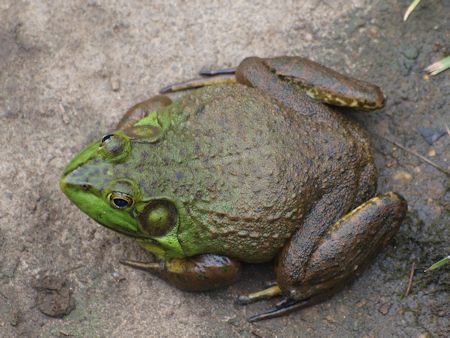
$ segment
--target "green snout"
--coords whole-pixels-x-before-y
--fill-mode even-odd
[[[65,195],[82,211],[99,223],[111,229],[131,237],[140,238],[144,238],[148,237],[139,232],[137,221],[127,210],[121,210],[111,207],[108,197],[108,191],[105,190],[106,186],[103,180],[92,180],[89,173],[97,167],[96,159],[99,143],[97,142],[87,147],[74,158],[66,167],[60,180],[60,186]],[[109,167],[105,167],[105,173]]]

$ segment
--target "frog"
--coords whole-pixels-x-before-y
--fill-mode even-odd
[[[161,93],[130,108],[111,132],[87,146],[68,163],[60,179],[60,186],[65,195],[80,209],[98,223],[135,241],[155,258],[147,261],[121,260],[123,264],[152,273],[177,288],[188,291],[205,291],[228,286],[238,280],[244,264],[274,262],[274,282],[261,290],[238,297],[238,303],[245,304],[280,296],[278,303],[247,319],[251,322],[277,317],[320,302],[334,294],[361,272],[392,239],[398,231],[407,211],[407,201],[397,192],[377,193],[378,174],[368,133],[345,112],[346,107],[369,111],[384,107],[385,96],[378,86],[337,72],[301,56],[280,56],[271,58],[247,57],[237,67],[201,72],[202,78],[176,83],[163,88]],[[169,92],[189,90],[173,101]]]

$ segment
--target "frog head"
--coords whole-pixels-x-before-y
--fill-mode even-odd
[[[186,216],[182,203],[175,196],[168,194],[166,190],[155,187],[155,180],[162,172],[163,166],[159,165],[160,170],[149,171],[148,163],[157,163],[161,161],[157,151],[159,142],[167,128],[163,120],[147,119],[126,130],[119,130],[106,135],[100,140],[93,142],[72,159],[66,167],[60,180],[61,189],[72,202],[85,213],[102,225],[124,235],[134,238],[148,250],[161,257],[184,257],[183,251],[177,237],[178,226],[181,218]]]

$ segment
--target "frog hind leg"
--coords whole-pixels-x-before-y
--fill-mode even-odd
[[[130,108],[123,116],[116,126],[116,129],[121,130],[125,130],[132,127],[135,123],[152,112],[160,109],[171,104],[172,102],[170,98],[166,96],[162,95],[157,95],[149,99],[139,103]]]
[[[391,192],[371,199],[349,212],[328,228],[324,236],[319,237],[312,251],[304,242],[310,238],[314,238],[314,229],[303,227],[297,231],[282,251],[277,261],[276,270],[277,283],[285,299],[273,308],[248,319],[254,321],[276,317],[319,302],[337,291],[348,281],[357,274],[396,233],[405,215],[408,206],[402,196]]]
[[[283,96],[281,101],[284,101],[293,95],[289,91],[294,90],[300,91],[314,99],[332,105],[349,107],[365,110],[371,110],[380,108],[384,105],[385,97],[381,89],[377,86],[339,73],[329,68],[302,57],[294,56],[283,56],[272,58],[262,58],[252,57],[244,59],[238,67],[236,73],[237,81],[258,88],[272,96],[278,93]],[[276,80],[286,82],[285,86],[275,84]]]
[[[189,291],[206,291],[230,285],[239,277],[241,269],[240,262],[225,256],[213,254],[205,254],[187,258],[174,258],[165,260],[158,262],[142,262],[126,260],[121,261],[122,264],[153,273],[170,284],[182,290]]]

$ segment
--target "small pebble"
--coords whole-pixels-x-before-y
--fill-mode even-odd
[[[21,321],[22,323],[23,316],[22,312],[19,310],[14,310],[12,314],[12,317],[10,321],[10,325],[14,327],[16,327]]]
[[[120,87],[120,80],[116,77],[111,77],[111,80],[110,81],[112,90],[116,92],[119,91]]]
[[[62,120],[65,125],[68,125],[70,123],[70,119],[68,115],[66,114],[65,113],[62,117]]]
[[[431,148],[428,152],[428,156],[431,157],[437,156],[436,155],[436,150],[433,148]]]
[[[393,176],[393,179],[397,181],[399,181],[403,183],[407,183],[411,181],[412,179],[412,175],[409,173],[405,171],[399,170],[401,171],[397,171]]]
[[[418,336],[416,337],[419,338],[432,338],[432,335],[428,333],[423,333]]]
[[[70,313],[75,307],[75,301],[72,295],[72,289],[70,288],[68,280],[63,277],[49,275],[40,277],[33,283],[33,287],[37,290],[36,301],[36,307],[44,314],[51,317],[60,318]]]
[[[337,322],[337,321],[334,317],[330,316],[327,316],[326,319],[327,322],[332,323],[333,323],[333,324]]]
[[[417,48],[413,47],[410,47],[403,49],[402,53],[406,58],[410,60],[414,60],[418,57],[419,51]]]
[[[379,312],[383,315],[387,315],[389,311],[392,306],[392,304],[390,303],[385,303],[381,305],[378,309]]]
[[[433,128],[420,127],[422,128],[418,128],[419,132],[429,145],[431,145],[435,142],[440,138],[446,134],[446,132],[447,131],[439,129]]]

